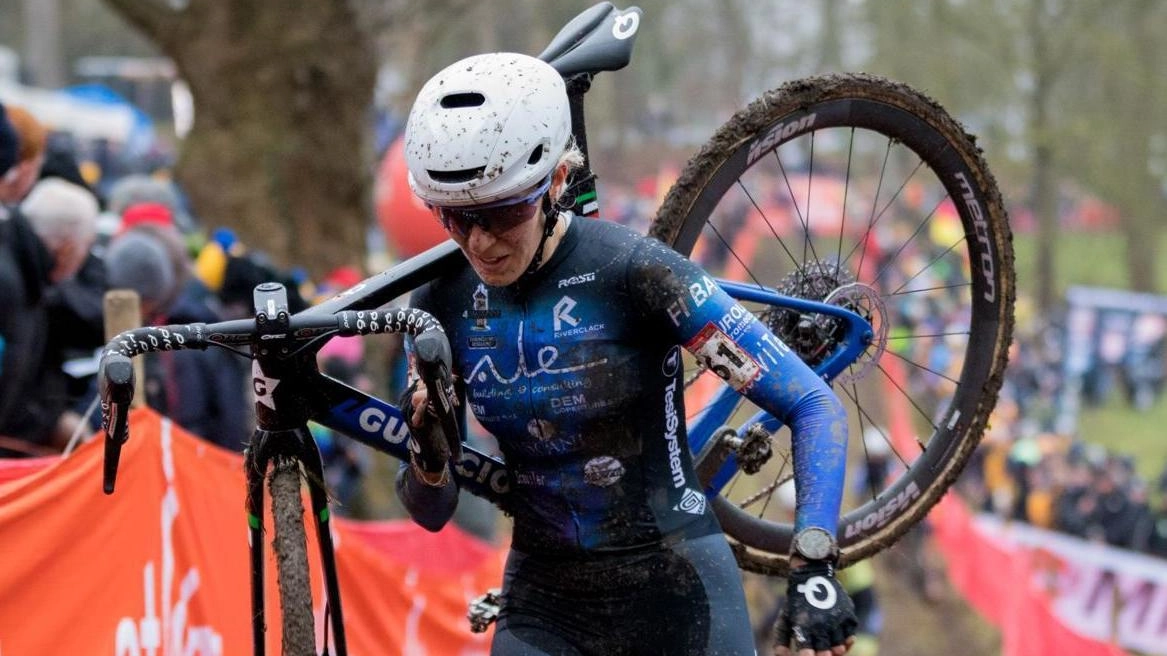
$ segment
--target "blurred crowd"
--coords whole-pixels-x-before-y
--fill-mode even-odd
[[[1051,321],[1042,328],[1018,333],[1013,346],[1005,384],[982,445],[958,483],[958,489],[980,509],[1010,519],[1094,541],[1167,558],[1167,465],[1157,476],[1140,475],[1135,457],[1091,443],[1089,435],[1072,434],[1060,429],[1058,396],[1067,386],[1064,327]],[[1101,404],[1112,391],[1124,390],[1133,408],[1145,410],[1158,400],[1162,377],[1162,364],[1150,368],[1146,356],[1132,359],[1116,358],[1108,365],[1104,358],[1084,370],[1085,375],[1074,383],[1082,388],[1085,404]]]
[[[91,167],[81,166],[67,139],[56,139],[37,118],[21,107],[0,105],[0,306],[0,458],[60,454],[98,426],[95,377],[99,348],[106,343],[103,297],[108,289],[136,290],[140,301],[140,325],[218,321],[252,315],[252,290],[257,283],[274,280],[286,284],[293,312],[345,289],[364,278],[356,269],[342,268],[315,285],[301,272],[279,270],[262,252],[245,247],[229,229],[204,230],[189,209],[181,193],[161,169],[112,177],[108,169],[95,181]],[[230,450],[241,450],[251,436],[255,422],[249,400],[250,370],[247,359],[220,348],[201,352],[162,352],[144,357],[146,404],[196,435]],[[321,353],[321,370],[360,386],[361,341],[333,340]],[[321,430],[326,456],[343,472],[358,476],[363,462],[348,445]]]

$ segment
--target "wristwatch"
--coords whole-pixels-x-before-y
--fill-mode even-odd
[[[838,555],[838,547],[834,536],[828,530],[818,527],[807,527],[794,535],[792,547],[793,552],[808,561],[834,561]]]

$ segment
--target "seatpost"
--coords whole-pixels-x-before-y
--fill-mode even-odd
[[[594,217],[598,215],[598,207],[596,187],[596,177],[592,169],[587,139],[584,106],[584,96],[589,89],[593,78],[592,73],[580,73],[569,78],[565,81],[569,104],[573,137],[585,157],[585,167],[575,172],[567,186],[567,193],[574,197],[572,210],[577,215]]]

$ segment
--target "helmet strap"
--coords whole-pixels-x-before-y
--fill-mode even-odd
[[[558,222],[559,210],[555,205],[551,199],[550,190],[544,196],[542,200],[542,211],[545,218],[545,223],[541,238],[531,262],[525,271],[522,277],[525,278],[533,274],[542,264],[544,250],[546,242],[553,233]]]

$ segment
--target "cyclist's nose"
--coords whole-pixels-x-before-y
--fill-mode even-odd
[[[494,235],[477,224],[473,224],[467,237],[467,244],[474,252],[481,252],[493,244],[497,239]]]

